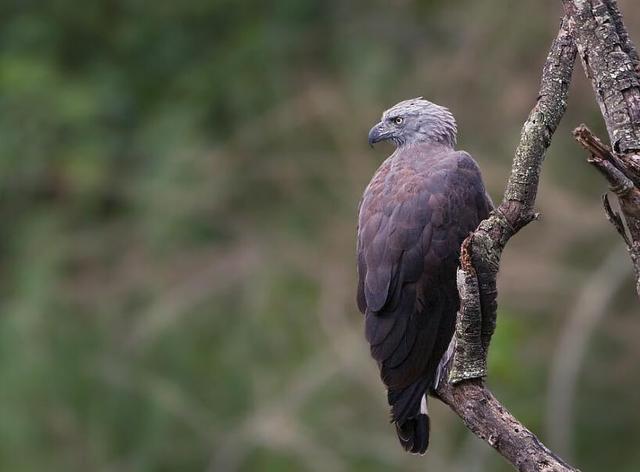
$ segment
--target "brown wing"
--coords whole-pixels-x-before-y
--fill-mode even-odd
[[[467,153],[453,152],[440,156],[423,170],[411,168],[395,171],[389,166],[383,166],[366,191],[360,209],[358,237],[358,306],[365,316],[365,335],[371,346],[371,353],[380,367],[382,379],[389,389],[400,390],[422,379],[429,386],[433,380],[438,363],[452,336],[459,301],[456,286],[456,270],[461,242],[488,214],[490,207],[478,168],[472,158]],[[394,419],[398,418],[401,412],[394,411]],[[430,156],[418,156],[426,162]]]

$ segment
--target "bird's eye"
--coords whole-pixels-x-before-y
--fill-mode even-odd
[[[393,120],[395,124],[399,125],[402,124],[403,120],[403,118],[401,117],[395,117]]]

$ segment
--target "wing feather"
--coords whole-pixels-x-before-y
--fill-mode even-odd
[[[358,233],[358,306],[365,315],[365,336],[371,347],[372,357],[378,362],[383,382],[390,388],[404,388],[421,379],[432,377],[452,335],[458,306],[458,299],[455,276],[461,242],[488,214],[491,207],[475,161],[465,152],[451,152],[445,155],[395,156],[408,162],[422,162],[423,166],[393,167],[385,161],[365,193],[360,210]]]

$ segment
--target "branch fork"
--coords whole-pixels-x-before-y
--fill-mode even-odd
[[[575,470],[543,445],[537,438],[503,407],[486,387],[483,380],[486,375],[486,359],[491,337],[496,326],[496,277],[499,269],[501,254],[509,239],[527,224],[537,218],[534,206],[542,163],[553,134],[566,108],[566,100],[576,55],[576,49],[567,27],[567,21],[563,21],[557,37],[553,43],[543,70],[539,98],[522,129],[520,143],[516,150],[511,174],[501,203],[462,244],[460,262],[457,278],[461,304],[454,337],[455,346],[450,364],[448,382],[440,382],[435,393],[457,413],[475,434],[486,441],[518,469],[524,471],[566,472]]]

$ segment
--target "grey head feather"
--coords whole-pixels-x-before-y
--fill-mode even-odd
[[[400,102],[383,113],[381,122],[377,125],[385,133],[381,138],[393,141],[398,147],[422,142],[429,143],[438,143],[452,148],[456,145],[457,133],[457,127],[455,119],[448,109],[424,99],[422,97],[418,97]]]

